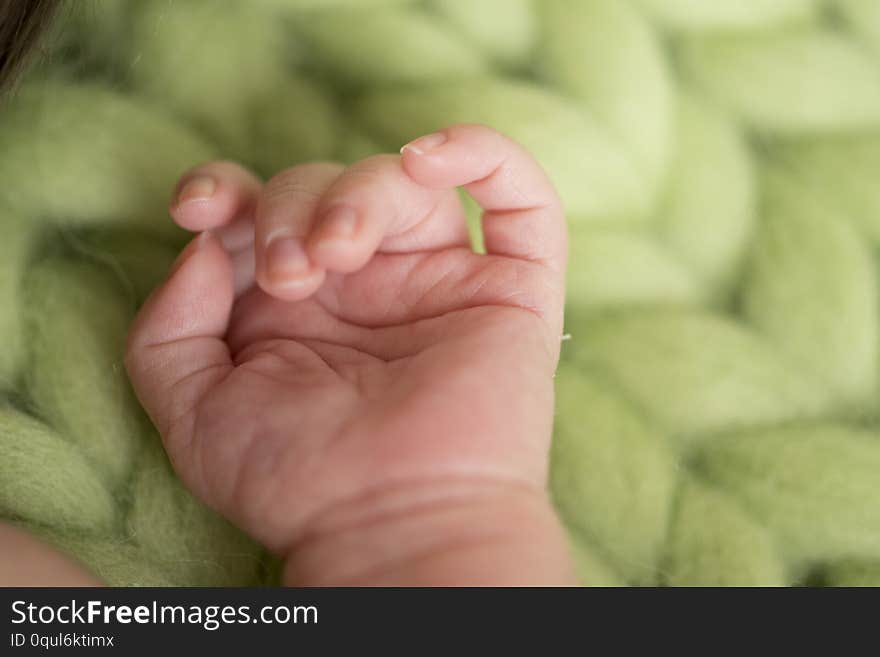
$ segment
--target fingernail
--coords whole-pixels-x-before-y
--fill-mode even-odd
[[[357,220],[357,214],[353,209],[347,206],[337,206],[329,210],[325,216],[318,234],[318,242],[330,240],[346,240],[351,238],[354,234],[356,230]]]
[[[187,260],[197,251],[203,247],[206,242],[210,239],[211,235],[210,231],[202,231],[197,237],[190,241],[177,257],[172,265],[169,273],[169,277],[176,273]]]
[[[401,148],[401,154],[405,150],[410,150],[418,155],[423,155],[445,143],[447,140],[446,134],[438,132],[421,137],[407,144]]]
[[[306,253],[299,239],[292,237],[281,237],[269,243],[267,251],[267,273],[272,279],[281,280],[299,276],[307,272],[309,268],[309,261]]]
[[[210,199],[214,194],[216,187],[214,179],[208,176],[198,176],[187,182],[178,194],[177,205],[194,201],[204,201]]]

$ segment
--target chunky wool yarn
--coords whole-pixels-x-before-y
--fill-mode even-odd
[[[107,0],[75,4],[52,37],[47,58],[0,108],[0,343],[0,516],[31,529],[76,556],[113,584],[223,585],[272,582],[275,565],[260,548],[190,497],[173,475],[156,434],[131,393],[120,361],[127,324],[183,243],[165,208],[172,183],[186,167],[214,156],[240,160],[264,175],[312,158],[352,161],[454,122],[486,122],[526,144],[547,169],[566,203],[571,234],[567,330],[560,370],[551,482],[585,585],[880,585],[880,404],[878,400],[878,248],[880,244],[880,4],[872,0],[179,0]]]

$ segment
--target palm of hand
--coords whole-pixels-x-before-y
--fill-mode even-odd
[[[517,485],[541,485],[546,444],[534,436],[548,436],[552,407],[551,381],[553,357],[544,345],[541,318],[509,297],[509,278],[535,278],[540,272],[518,271],[535,265],[454,249],[431,254],[379,256],[363,271],[329,280],[314,297],[296,303],[277,300],[255,286],[233,308],[229,339],[237,367],[201,401],[195,435],[201,442],[202,466],[217,497],[227,499],[228,508],[254,510],[238,520],[256,530],[273,526],[272,518],[287,518],[291,525],[271,530],[287,537],[331,506],[400,486],[423,486],[457,480],[486,479]],[[420,302],[421,288],[452,270],[457,281]],[[420,274],[410,278],[413,264]],[[399,300],[412,300],[407,308]]]
[[[159,428],[175,468],[191,490],[268,546],[283,553],[327,515],[377,496],[404,500],[406,504],[430,503],[439,492],[484,485],[543,488],[552,417],[552,376],[557,361],[562,314],[565,233],[558,199],[541,171],[522,148],[482,126],[448,128],[446,143],[429,158],[415,148],[400,158],[382,158],[339,174],[317,165],[290,178],[276,177],[264,187],[251,176],[224,163],[203,166],[222,182],[201,229],[244,226],[249,239],[245,281],[227,239],[207,232],[192,242],[169,277],[144,306],[130,336],[127,364],[137,393]],[[320,197],[332,207],[341,197],[361,213],[361,233],[325,252],[315,247],[299,288],[278,287],[266,274],[274,238],[296,221],[310,222],[313,230]],[[460,206],[452,188],[462,184],[484,206],[483,226],[488,255],[476,255],[467,246]],[[256,217],[238,223],[232,210],[221,212],[225,175],[227,188],[250,188],[251,201],[227,204],[230,208],[257,205]],[[398,200],[397,223],[383,216],[386,198]]]

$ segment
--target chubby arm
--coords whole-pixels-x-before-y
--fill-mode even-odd
[[[403,500],[391,494],[378,499],[364,499],[342,508],[322,521],[320,528],[299,540],[288,553],[283,583],[293,586],[571,586],[576,582],[564,533],[545,494],[521,488],[483,488],[469,490],[447,491],[445,499],[429,493],[425,502],[413,502],[414,490],[400,491],[410,499]]]

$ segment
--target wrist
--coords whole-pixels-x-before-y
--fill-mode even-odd
[[[570,585],[575,582],[567,540],[547,495],[542,491],[520,486],[459,482],[452,484],[416,487],[404,486],[380,492],[334,508],[313,525],[287,553],[284,576],[285,584],[295,586],[447,586]]]

